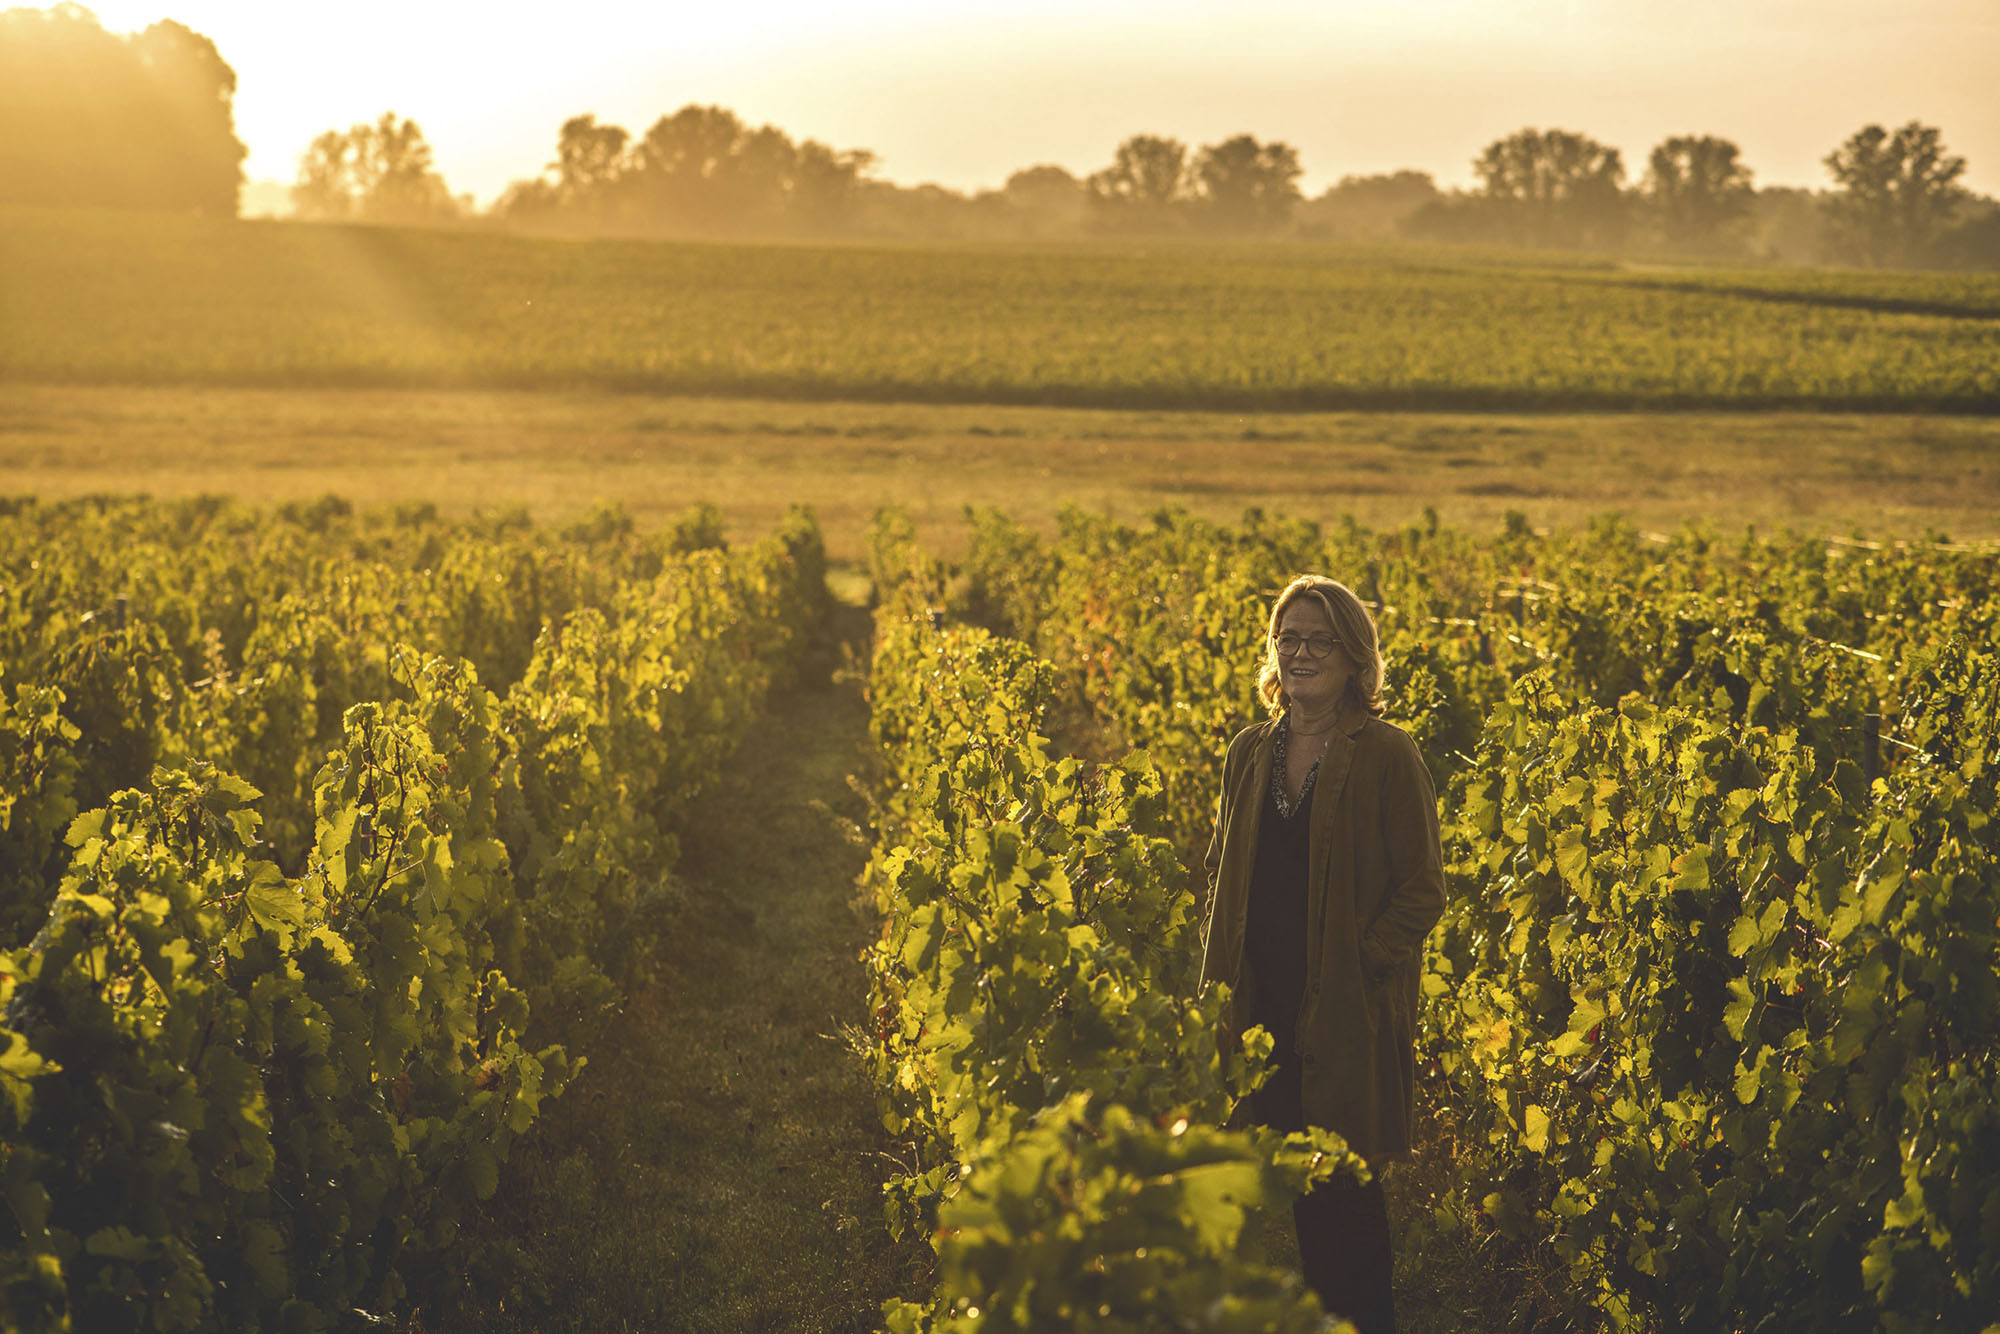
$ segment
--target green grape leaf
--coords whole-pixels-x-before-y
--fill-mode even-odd
[[[1724,1026],[1732,1040],[1741,1041],[1755,1005],[1754,997],[1748,983],[1743,978],[1731,978],[1727,986],[1730,999],[1724,1010]]]
[[[277,867],[265,861],[257,864],[252,882],[245,892],[245,903],[251,917],[261,926],[277,933],[283,942],[289,942],[294,930],[304,924],[305,905],[297,886],[286,881]]]
[[[1246,1210],[1262,1202],[1261,1166],[1252,1160],[1231,1160],[1184,1168],[1173,1176],[1180,1198],[1179,1212],[1183,1221],[1193,1230],[1201,1247],[1211,1253],[1219,1253],[1233,1246],[1243,1226]]]
[[[1672,862],[1675,873],[1673,888],[1677,890],[1702,891],[1712,887],[1708,863],[1709,849],[1704,846],[1696,846],[1688,849]]]
[[[1539,1155],[1546,1154],[1550,1130],[1550,1119],[1546,1111],[1538,1104],[1530,1104],[1525,1109],[1522,1142],[1526,1148]]]
[[[1590,865],[1590,853],[1581,829],[1572,827],[1562,831],[1555,840],[1557,869],[1565,881],[1571,884],[1581,886],[1587,882]]]
[[[1740,1103],[1749,1104],[1757,1098],[1763,1071],[1770,1049],[1760,1046],[1753,1062],[1746,1064],[1740,1059],[1737,1063],[1733,1089],[1736,1097]]]

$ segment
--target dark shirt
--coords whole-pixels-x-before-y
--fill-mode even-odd
[[[1281,814],[1271,789],[1266,789],[1250,886],[1244,945],[1245,963],[1255,981],[1252,1023],[1264,1026],[1273,1036],[1275,1073],[1252,1102],[1259,1121],[1282,1130],[1302,1129],[1299,1058],[1295,1050],[1298,1016],[1305,992],[1311,784],[1289,819]]]

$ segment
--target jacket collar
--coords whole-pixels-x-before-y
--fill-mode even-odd
[[[1332,764],[1322,761],[1321,776],[1315,786],[1328,797],[1335,799],[1344,783],[1353,748],[1351,743],[1367,725],[1371,716],[1360,712],[1352,720],[1336,725],[1335,736],[1344,744],[1328,746],[1327,754]],[[1254,803],[1271,781],[1271,771],[1275,761],[1275,747],[1280,717],[1265,720],[1253,751],[1246,792]],[[1329,768],[1333,771],[1334,782],[1328,784]],[[1315,804],[1322,798],[1315,796]]]
[[[1336,724],[1336,731],[1351,739],[1358,736],[1370,719],[1370,715],[1364,712],[1356,712],[1352,718]],[[1269,721],[1264,741],[1267,746],[1274,746],[1279,718],[1274,718]]]

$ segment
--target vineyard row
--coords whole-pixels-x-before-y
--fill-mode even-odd
[[[1234,531],[1169,513],[1138,529],[1073,512],[1053,542],[985,513],[956,572],[921,554],[892,515],[877,529],[877,579],[889,589],[876,671],[877,729],[902,754],[881,866],[890,921],[875,971],[887,1123],[910,1135],[928,1172],[890,1184],[905,1207],[934,1207],[945,1276],[927,1320],[958,1329],[975,1306],[1012,1329],[1095,1295],[1103,1328],[1143,1326],[1201,1250],[1161,1245],[1141,1172],[1077,1156],[1112,1142],[1103,1125],[1220,1127],[1241,1087],[1202,1024],[1217,1000],[1190,985],[1204,890],[1155,850],[1163,836],[1190,866],[1207,840],[1223,742],[1259,712],[1252,691],[1269,599],[1301,568],[1343,574],[1379,611],[1394,719],[1416,736],[1439,783],[1451,896],[1428,946],[1418,1040],[1427,1119],[1449,1130],[1453,1189],[1436,1216],[1499,1237],[1565,1276],[1514,1313],[1633,1328],[1978,1329],[2000,1302],[2000,828],[1995,825],[2000,663],[1991,652],[1997,555],[1931,543],[1869,549],[1798,538],[1721,540],[1695,529],[1652,543],[1614,523],[1544,539],[1517,525],[1486,541],[1430,527],[1329,533],[1252,514]],[[1237,1139],[1242,1175],[1205,1216],[1213,1237],[1234,1237],[1236,1207],[1299,1186],[1276,1144]],[[983,1249],[996,1237],[1063,1240],[1031,1275]],[[1041,728],[1106,761],[1048,763]],[[1087,980],[1101,940],[1118,946],[1102,983]],[[1091,1200],[1080,1227],[1048,1201]],[[1896,745],[1869,754],[1881,725]]]
[[[817,529],[802,515],[751,547],[726,551],[712,510],[648,536],[611,511],[555,534],[510,515],[451,525],[424,509],[359,520],[333,501],[267,517],[215,503],[14,504],[0,523],[0,1142],[0,1324],[28,1330],[316,1329],[450,1298],[501,1258],[465,1224],[548,1099],[560,1094],[620,998],[640,981],[672,897],[673,821],[733,747],[769,689],[794,675],[821,631],[825,577]]]

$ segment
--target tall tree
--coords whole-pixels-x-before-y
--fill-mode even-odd
[[[160,117],[152,124],[148,145],[158,197],[168,206],[234,216],[238,206],[246,152],[233,127],[233,101],[237,78],[210,39],[175,21],[161,19],[131,39],[132,50],[150,82]]]
[[[547,167],[556,174],[555,188],[567,208],[575,215],[606,218],[616,211],[621,184],[630,167],[626,151],[631,135],[620,126],[598,123],[593,115],[585,114],[567,119],[559,130],[557,156]]]
[[[1403,223],[1420,209],[1438,199],[1440,193],[1430,173],[1402,169],[1394,173],[1362,176],[1349,175],[1303,206],[1298,214],[1302,233],[1331,239],[1384,241],[1394,239]]]
[[[1969,196],[1958,182],[1967,167],[1964,158],[1947,154],[1937,128],[1912,121],[1891,134],[1875,123],[1859,130],[1822,161],[1839,187],[1830,203],[1837,239],[1851,257],[1873,265],[1921,263],[1929,257],[1933,244],[1957,206]]]
[[[1021,217],[1023,230],[1029,236],[1061,235],[1076,232],[1081,227],[1087,207],[1085,184],[1067,170],[1057,165],[1042,164],[1014,172],[1006,180],[1002,193],[1005,200]]]
[[[1302,172],[1295,149],[1281,142],[1259,143],[1253,136],[1244,134],[1201,148],[1188,172],[1204,218],[1216,230],[1238,234],[1272,231],[1285,225],[1301,196],[1296,183]]]
[[[513,182],[494,205],[494,214],[514,224],[546,229],[666,236],[779,235],[849,231],[864,177],[877,159],[865,150],[837,151],[812,141],[796,144],[776,126],[749,127],[727,108],[691,104],[658,119],[636,142],[620,127],[599,123],[590,114],[570,118],[561,128],[557,156],[542,178]]]
[[[1626,223],[1625,202],[1621,187],[1625,172],[1619,152],[1584,135],[1567,131],[1526,128],[1488,145],[1472,165],[1481,182],[1480,195],[1502,234],[1518,243],[1544,246],[1615,245],[1622,238]]]
[[[295,210],[304,218],[353,219],[384,224],[420,224],[450,221],[459,209],[434,164],[432,150],[416,122],[387,111],[375,122],[356,125],[346,132],[328,131],[316,137],[302,158],[293,196]]]
[[[1111,227],[1122,230],[1162,228],[1175,221],[1175,209],[1187,196],[1187,147],[1179,140],[1156,136],[1134,135],[1118,145],[1112,165],[1092,174],[1086,182],[1092,204]]]
[[[1750,213],[1755,195],[1751,171],[1741,163],[1739,146],[1728,140],[1707,135],[1671,137],[1652,149],[1648,172],[1641,191],[1652,217],[1669,243],[1687,248],[1715,249],[1728,242]]]
[[[725,107],[690,104],[656,121],[639,145],[639,159],[646,170],[688,181],[717,178],[725,173],[747,129],[737,114]]]
[[[798,149],[788,136],[774,126],[767,125],[739,134],[718,191],[718,202],[736,228],[763,235],[779,227],[786,213],[797,173]]]
[[[457,205],[435,165],[432,148],[415,122],[387,112],[365,133],[357,134],[359,179],[362,184],[361,215],[367,221],[390,223],[418,223],[448,221],[457,214]]]
[[[869,174],[879,159],[870,149],[837,150],[811,139],[799,144],[793,170],[788,211],[793,227],[814,233],[839,234],[850,227]]]
[[[315,137],[301,157],[297,178],[291,193],[294,214],[307,219],[340,220],[353,216],[357,208],[355,184],[354,147],[347,132],[328,130]]]
[[[568,222],[564,200],[557,185],[544,176],[511,181],[489,208],[491,216],[510,225],[534,229],[556,228],[565,229]]]
[[[708,234],[742,229],[758,218],[765,226],[783,210],[794,150],[790,140],[774,129],[752,132],[734,112],[722,107],[691,104],[654,122],[635,148],[636,167],[648,217],[672,230]]]
[[[174,21],[162,21],[131,37],[108,33],[88,10],[73,3],[48,8],[0,10],[0,202],[178,209],[233,216],[237,209],[245,150],[233,128],[234,73],[209,39]]]

